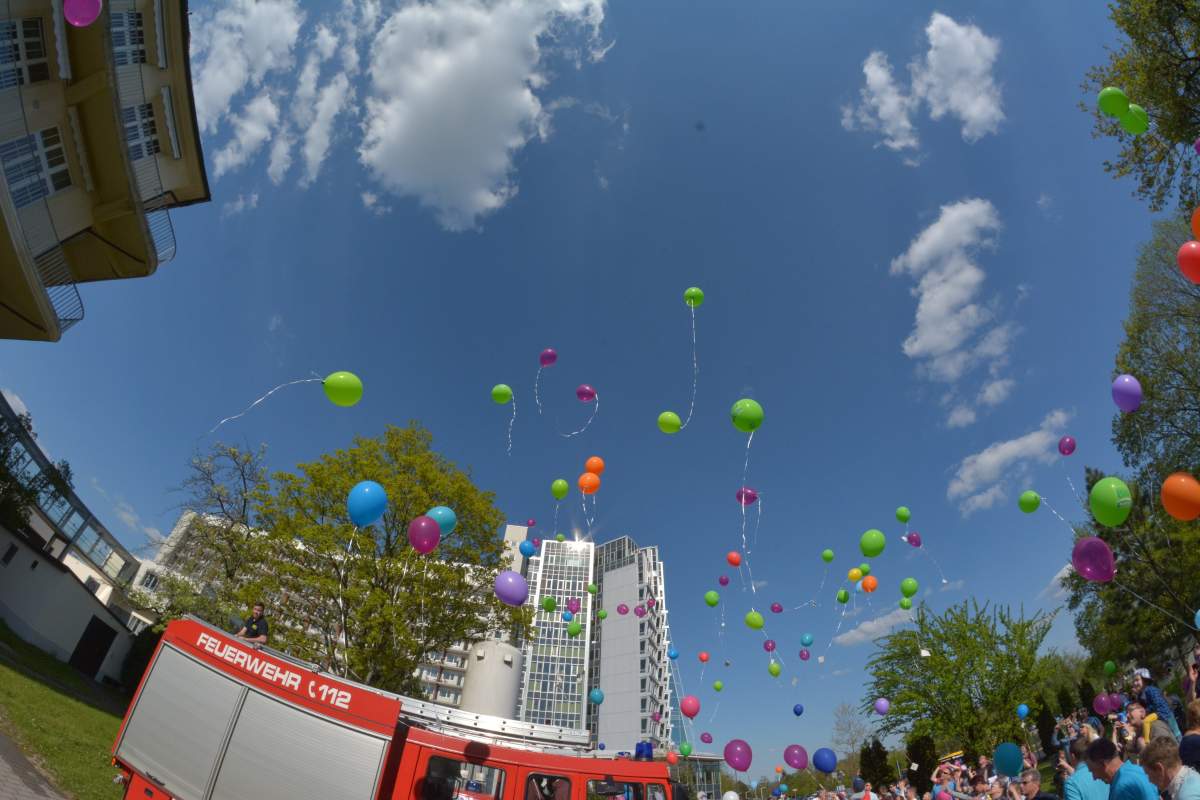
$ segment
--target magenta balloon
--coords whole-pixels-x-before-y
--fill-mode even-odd
[[[433,551],[440,541],[440,527],[435,520],[427,516],[419,516],[412,521],[408,528],[408,539],[413,548],[422,554],[427,554]]]
[[[558,356],[556,351],[551,348],[546,348],[539,354],[539,364],[543,367],[548,367],[553,365],[556,363]]]
[[[682,714],[690,719],[696,717],[700,710],[700,701],[695,696],[687,695],[680,700],[680,710]]]
[[[577,614],[581,609],[581,602],[579,598],[570,598],[567,602],[567,609],[573,614]]]
[[[619,615],[625,615],[629,613],[629,608],[626,604],[622,603],[617,606],[617,611]]]
[[[718,579],[718,583],[723,587],[728,585],[730,581],[729,577],[725,575],[721,575]]]
[[[1111,712],[1118,712],[1122,710],[1124,706],[1121,695],[1116,693],[1110,693],[1108,696],[1108,704]]]
[[[766,652],[770,653],[775,651],[776,647],[776,643],[774,640],[768,639],[763,642],[763,648]]]
[[[922,541],[920,534],[914,531],[909,533],[907,536],[907,542],[913,547],[917,548],[921,547]]]
[[[802,648],[799,652],[799,658],[803,661],[808,661],[810,658],[810,651],[806,648]]]
[[[1109,699],[1107,695],[1103,693],[1095,695],[1093,702],[1093,710],[1102,717],[1110,713]]]
[[[653,608],[656,604],[655,598],[651,597],[647,599],[645,605],[649,608]]]
[[[596,399],[597,393],[595,389],[589,385],[583,384],[576,389],[576,395],[579,401],[584,403],[588,403],[592,402]]]
[[[1072,554],[1072,564],[1077,572],[1089,581],[1105,583],[1112,580],[1115,573],[1115,566],[1112,552],[1108,544],[1101,539],[1093,536],[1081,538],[1075,543]]]
[[[744,506],[748,506],[757,501],[758,497],[756,490],[748,487],[743,487],[736,490],[735,497],[737,502]]]
[[[516,607],[524,604],[528,597],[528,584],[524,577],[514,571],[504,571],[499,574],[494,583],[494,590],[497,598],[507,605]]]
[[[706,744],[712,744],[713,740],[712,734],[708,732],[703,732],[700,736],[700,741]]]
[[[641,605],[639,605],[634,608],[634,613],[636,617],[643,618],[646,614],[646,609]]]
[[[783,757],[785,762],[794,769],[799,770],[803,770],[807,768],[808,764],[808,755],[804,747],[796,744],[791,744],[785,749]]]
[[[1074,452],[1076,448],[1076,440],[1070,436],[1063,436],[1058,443],[1058,449],[1061,455],[1068,456]]]
[[[940,791],[937,796],[937,800],[952,800],[952,796],[946,791]]]
[[[650,715],[653,721],[657,722],[661,720],[661,715],[659,711],[655,711]]]
[[[526,527],[531,528],[535,527],[536,523],[536,519],[531,518],[526,521]]]
[[[541,540],[540,538],[535,537],[532,541],[534,545],[535,548],[540,548]]]
[[[784,609],[781,603],[775,602],[771,604],[770,609],[774,614],[782,613]]]
[[[64,0],[63,8],[65,17],[68,23],[75,27],[85,27],[93,23],[100,16],[102,5],[100,0]]]
[[[734,770],[740,772],[747,771],[752,763],[752,752],[748,743],[739,739],[735,739],[728,742],[724,749],[724,758],[727,764]]]

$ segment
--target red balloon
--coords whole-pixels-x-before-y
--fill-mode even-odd
[[[701,651],[698,656],[701,663],[707,663],[710,658],[708,651]]]
[[[673,752],[669,752],[666,757],[667,762],[672,765],[678,764],[678,758],[677,754]]]
[[[1177,262],[1184,275],[1193,283],[1200,284],[1200,242],[1194,241],[1188,241],[1181,246],[1177,254]]]
[[[695,696],[687,695],[680,700],[680,710],[682,714],[690,719],[696,717],[700,710],[700,701]]]
[[[742,559],[740,552],[735,551],[730,551],[726,557],[727,561],[731,566],[736,567],[740,566]]]

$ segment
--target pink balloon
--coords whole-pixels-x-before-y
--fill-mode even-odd
[[[748,487],[742,487],[737,490],[735,494],[735,498],[737,502],[744,506],[748,506],[757,501],[758,497],[756,490]]]
[[[785,750],[783,756],[785,762],[794,769],[799,770],[803,770],[807,768],[808,764],[808,755],[804,747],[795,744],[791,744]]]
[[[680,710],[683,715],[689,718],[695,718],[700,710],[700,701],[694,695],[687,695],[680,700]]]
[[[802,648],[799,652],[799,656],[802,661],[808,661],[811,656],[810,651],[806,648]]]
[[[1065,456],[1069,456],[1076,450],[1076,440],[1072,437],[1068,435],[1061,438],[1058,444],[1058,449],[1061,455]]]
[[[536,519],[531,518],[526,521],[526,527],[531,528],[535,527],[536,523]]]
[[[775,602],[771,604],[770,609],[773,613],[782,613],[784,609],[781,603]]]
[[[914,531],[909,533],[907,536],[907,543],[916,548],[921,547],[922,541],[920,534]]]
[[[419,516],[412,521],[408,528],[408,536],[410,543],[416,551],[422,554],[427,554],[433,551],[440,541],[440,527],[435,520],[427,516]]]
[[[713,740],[712,734],[708,732],[702,732],[700,736],[700,741],[706,744],[712,744]]]
[[[64,16],[71,25],[77,27],[85,27],[93,23],[99,17],[102,7],[101,0],[64,0]]]
[[[579,598],[570,598],[567,602],[567,609],[573,614],[577,614],[581,609],[581,602]]]
[[[1121,695],[1116,693],[1110,693],[1108,696],[1108,704],[1111,711],[1115,712],[1123,710],[1124,704],[1123,699]]]
[[[1108,695],[1101,693],[1095,696],[1093,702],[1093,710],[1102,717],[1108,714],[1112,709],[1110,708]]]
[[[946,791],[940,791],[937,796],[937,800],[952,800],[952,796]]]
[[[766,639],[763,644],[763,649],[769,653],[775,651],[776,647],[776,642],[770,639]]]
[[[596,399],[597,393],[595,389],[589,385],[583,384],[576,389],[576,395],[579,401],[584,403],[588,403],[592,402]]]
[[[619,615],[627,615],[629,611],[629,607],[626,604],[622,603],[617,606],[617,611]]]
[[[656,604],[655,598],[651,597],[646,599],[645,605],[649,608],[653,608]]]
[[[548,367],[553,365],[556,363],[558,356],[556,351],[551,348],[547,348],[539,354],[539,363],[541,367]]]
[[[724,749],[724,757],[727,764],[734,770],[740,772],[748,770],[752,762],[752,752],[749,744],[742,740],[738,739],[734,739],[729,742]]]
[[[650,715],[653,721],[657,722],[661,720],[661,715],[659,711],[655,711]]]
[[[535,548],[540,548],[541,540],[541,539],[536,537],[532,539],[532,542]]]
[[[1072,554],[1072,563],[1076,571],[1086,579],[1095,582],[1107,582],[1112,580],[1115,574],[1115,567],[1113,555],[1109,545],[1100,538],[1092,536],[1079,539],[1075,544]]]
[[[646,614],[646,609],[641,605],[639,605],[634,608],[634,613],[636,617],[643,618]]]
[[[729,577],[725,575],[721,575],[718,579],[718,583],[723,587],[728,585],[730,581]]]

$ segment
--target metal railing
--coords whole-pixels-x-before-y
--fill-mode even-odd
[[[146,213],[146,220],[159,265],[175,258],[176,242],[169,213],[165,208],[168,198],[163,188],[156,154],[142,152],[142,156],[130,161],[139,198]],[[142,78],[142,64],[135,62],[118,66],[113,59],[119,104],[123,109],[148,103]],[[112,0],[109,4],[110,15],[137,11],[134,0]],[[112,42],[111,31],[106,39],[111,52]]]

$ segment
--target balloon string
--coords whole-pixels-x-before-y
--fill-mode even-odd
[[[257,399],[244,410],[237,414],[223,419],[214,426],[208,433],[210,435],[227,422],[237,419],[243,416],[276,392],[286,387],[302,383],[315,382],[323,382],[324,378],[308,378],[291,381],[277,386],[269,391],[261,397]]]
[[[847,612],[847,606],[843,603],[843,609],[834,633],[827,645],[825,652],[821,657],[822,664],[830,649],[834,640],[839,634]]]
[[[544,368],[540,364],[535,377],[535,384],[534,388],[535,400],[539,416],[542,416],[542,405],[540,401],[539,388],[540,376]]]
[[[716,717],[720,707],[720,701],[718,700],[713,712],[708,721],[708,724],[712,724]]]
[[[1137,599],[1156,609],[1165,615],[1182,625],[1190,631],[1200,631],[1192,624],[1182,620],[1167,610],[1143,597],[1128,587],[1113,579],[1114,584],[1133,595]]]
[[[755,524],[753,540],[753,546],[757,548],[757,539],[761,521],[763,506],[762,496],[760,495],[757,505],[757,514]]]
[[[1064,462],[1060,461],[1060,465],[1063,471],[1073,496],[1082,507],[1084,504],[1084,498],[1077,490],[1064,464]]]
[[[927,558],[932,562],[939,573],[942,583],[946,584],[949,582],[938,562],[926,549],[923,543],[922,547],[918,548],[926,558]]]
[[[514,393],[512,399],[512,413],[508,427],[507,444],[507,455],[511,456],[513,442],[513,438],[512,434],[513,428],[517,414],[517,407]]]
[[[554,520],[553,524],[552,533],[556,535],[558,531],[557,527],[557,523],[561,501],[556,500],[554,512]]]
[[[585,432],[595,419],[598,412],[599,404],[599,396],[597,392],[594,399],[594,405],[592,413],[585,424],[579,429],[570,433],[564,434],[559,434],[564,438],[571,438]]]
[[[1074,530],[1069,523],[1049,502],[1045,497],[1041,497],[1041,502],[1065,525],[1071,530],[1073,536],[1074,534]]]
[[[688,414],[680,429],[686,428],[693,416],[694,412],[695,401],[697,394],[699,368],[698,366],[695,312],[695,306],[690,306],[691,313],[692,333],[693,378],[691,401]]]

